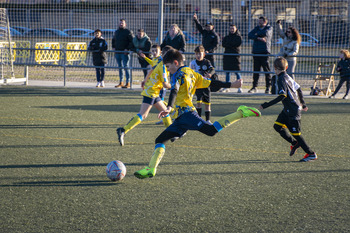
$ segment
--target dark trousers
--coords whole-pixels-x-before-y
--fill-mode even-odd
[[[138,58],[141,68],[147,68],[149,64],[146,60],[142,58],[143,59],[139,58]],[[146,69],[144,69],[142,70],[144,74],[144,78],[147,76],[148,70]]]
[[[105,68],[96,68],[96,74],[97,82],[101,82],[104,81],[105,72]]]
[[[334,91],[333,95],[336,95],[342,86],[345,81],[346,83],[346,91],[345,95],[346,97],[349,93],[350,87],[350,77],[343,77],[345,78],[341,78],[337,86],[335,91]]]
[[[255,72],[259,72],[261,69],[262,66],[263,71],[268,72],[270,72],[269,59],[269,57],[267,56],[253,56],[253,68]],[[253,76],[253,88],[255,88],[258,86],[259,74],[260,73],[254,73]],[[271,75],[269,74],[265,74],[265,76],[266,88],[270,88],[271,84]]]

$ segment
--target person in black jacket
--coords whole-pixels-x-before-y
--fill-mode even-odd
[[[271,44],[273,32],[273,28],[268,24],[268,20],[264,17],[260,17],[258,22],[258,26],[256,26],[253,30],[248,33],[248,39],[253,40],[253,45],[252,54],[265,54],[267,55],[271,53]],[[253,56],[253,66],[254,72],[259,72],[262,67],[265,72],[270,72],[269,60],[269,56]],[[253,84],[252,88],[247,92],[251,93],[256,93],[258,84],[259,77],[259,73],[253,73]],[[271,82],[271,78],[270,74],[265,74],[266,88],[265,92],[267,95],[270,91]]]
[[[105,51],[108,49],[108,45],[104,38],[102,37],[102,33],[100,29],[96,29],[95,32],[95,38],[89,43],[88,50],[92,51],[93,61],[93,65],[96,66],[96,73],[97,83],[96,87],[104,87],[104,81],[105,71],[104,67],[107,62],[107,55]]]
[[[307,111],[308,109],[303,98],[303,95],[299,84],[294,81],[286,72],[288,66],[288,62],[284,57],[280,57],[274,60],[274,65],[275,71],[278,78],[277,82],[278,84],[279,96],[272,100],[268,102],[263,103],[260,107],[260,109],[265,109],[281,101],[284,107],[282,111],[279,115],[274,124],[274,128],[280,135],[284,139],[291,144],[290,156],[293,156],[298,148],[301,147],[306,153],[303,159],[300,160],[300,162],[308,162],[317,159],[317,154],[309,147],[304,139],[301,134],[301,111]]]
[[[205,58],[209,60],[214,67],[215,67],[214,60],[214,56],[212,55],[207,54],[209,53],[214,53],[218,46],[219,42],[219,37],[215,31],[214,30],[214,26],[211,22],[207,22],[205,25],[205,29],[202,28],[204,27],[200,24],[196,13],[193,15],[193,19],[196,25],[197,30],[202,34],[202,44],[204,47],[207,53]]]
[[[122,52],[117,52],[116,51],[115,56],[119,69],[119,73],[120,83],[114,87],[118,88],[119,87],[126,88],[130,87],[129,78],[130,78],[128,66],[129,66],[130,55],[128,51],[132,50],[133,44],[132,42],[133,38],[133,32],[130,30],[126,28],[126,23],[125,19],[120,19],[119,25],[119,29],[117,30],[116,31],[112,39],[112,47],[117,51],[125,51],[124,53]],[[122,67],[124,67],[126,79],[126,83],[124,86],[123,79],[123,72],[121,68]]]
[[[184,51],[185,53],[185,45],[186,47],[185,37],[183,33],[177,24],[172,24],[169,29],[161,45],[161,50],[166,46],[168,45],[178,50],[183,53]]]
[[[152,44],[150,39],[145,32],[144,29],[138,29],[137,37],[136,35],[133,39],[133,51],[137,53],[139,55],[142,53],[145,53],[145,56],[149,58],[151,54],[149,53],[151,48]],[[149,64],[145,59],[139,56],[138,58],[140,64],[142,68],[147,68],[147,67]],[[147,69],[143,69],[144,77],[144,79],[147,75],[148,71]]]
[[[222,45],[225,49],[224,53],[229,54],[239,54],[240,52],[240,47],[242,43],[242,37],[239,31],[236,26],[237,25],[231,24],[230,26],[229,35],[225,36],[222,42]],[[236,55],[224,55],[223,58],[223,70],[227,71],[226,74],[226,82],[230,82],[230,75],[232,71],[234,71],[236,75],[237,79],[241,79],[241,75],[238,71],[242,70],[241,69],[241,64],[240,66],[241,61],[240,56]],[[238,88],[238,93],[242,92],[241,88]],[[230,89],[225,89],[228,90]]]
[[[350,53],[348,50],[344,50],[344,49],[340,51],[340,60],[337,65],[337,71],[340,72],[340,80],[335,91],[334,92],[329,98],[335,98],[335,96],[338,92],[342,86],[345,81],[346,83],[346,92],[343,98],[344,99],[348,99],[348,95],[350,90]]]

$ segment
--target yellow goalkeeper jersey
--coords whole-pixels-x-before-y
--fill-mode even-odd
[[[177,96],[175,102],[175,108],[181,116],[181,112],[188,111],[195,111],[195,108],[192,102],[193,95],[195,94],[196,89],[202,88],[206,88],[210,85],[211,81],[210,79],[207,79],[187,66],[184,66],[179,68],[177,72],[172,76],[171,82],[172,88],[177,90]]]
[[[149,97],[151,98],[158,97],[161,89],[163,88],[163,82],[169,82],[168,80],[169,72],[168,72],[166,67],[161,60],[156,67],[152,70],[149,78],[146,82],[144,86],[144,89],[141,94],[143,96]]]

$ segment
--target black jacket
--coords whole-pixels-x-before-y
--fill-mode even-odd
[[[242,37],[239,31],[237,29],[236,32],[232,34],[233,33],[230,33],[226,36],[224,38],[222,42],[222,47],[226,48],[225,49],[224,53],[240,54],[240,47],[242,43]],[[240,64],[241,62],[240,56],[227,55],[223,55],[223,69],[226,70],[230,70],[239,71],[241,68]]]
[[[112,48],[113,48],[118,51],[124,51],[125,49],[130,50],[131,50],[133,46],[132,42],[133,38],[133,33],[131,30],[127,29],[119,28],[120,29],[116,30],[114,35],[112,39]]]
[[[247,38],[253,40],[253,44],[252,53],[255,54],[270,54],[271,52],[271,46],[273,31],[273,27],[272,27],[268,24],[262,29],[261,30],[259,26],[257,26],[251,31],[250,31]],[[258,38],[266,38],[267,41],[265,42],[258,40]]]
[[[185,47],[186,43],[185,40],[185,36],[183,34],[179,33],[172,39],[171,38],[168,33],[167,33],[161,45],[161,49],[162,49],[167,45],[171,46],[176,49],[180,51],[185,52]]]
[[[340,60],[337,65],[337,71],[340,72],[340,76],[341,78],[350,77],[350,59],[343,59],[345,60]]]
[[[93,59],[93,65],[96,66],[100,66],[104,64],[107,64],[107,55],[105,51],[108,49],[108,45],[106,41],[102,38],[104,37],[98,38],[95,37],[92,41],[90,41],[88,48],[88,50],[93,51],[92,53]]]
[[[202,34],[202,44],[206,51],[210,52],[208,53],[212,53],[217,49],[219,42],[219,37],[215,31],[213,30],[210,31],[203,29],[202,25],[200,24],[198,20],[194,19],[194,21],[196,25],[197,30]]]
[[[149,52],[151,48],[152,43],[151,42],[150,38],[145,34],[145,36],[140,39],[136,36],[133,39],[133,46],[132,51],[133,51],[137,53],[140,51],[145,52],[147,53],[145,55],[148,57],[150,57],[150,54],[146,52]]]

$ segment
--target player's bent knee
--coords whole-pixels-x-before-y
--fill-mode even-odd
[[[217,133],[219,132],[216,129],[213,125],[205,124],[199,131],[209,136],[213,136]]]
[[[275,123],[273,127],[277,132],[281,131],[282,127],[282,126],[276,124]]]

